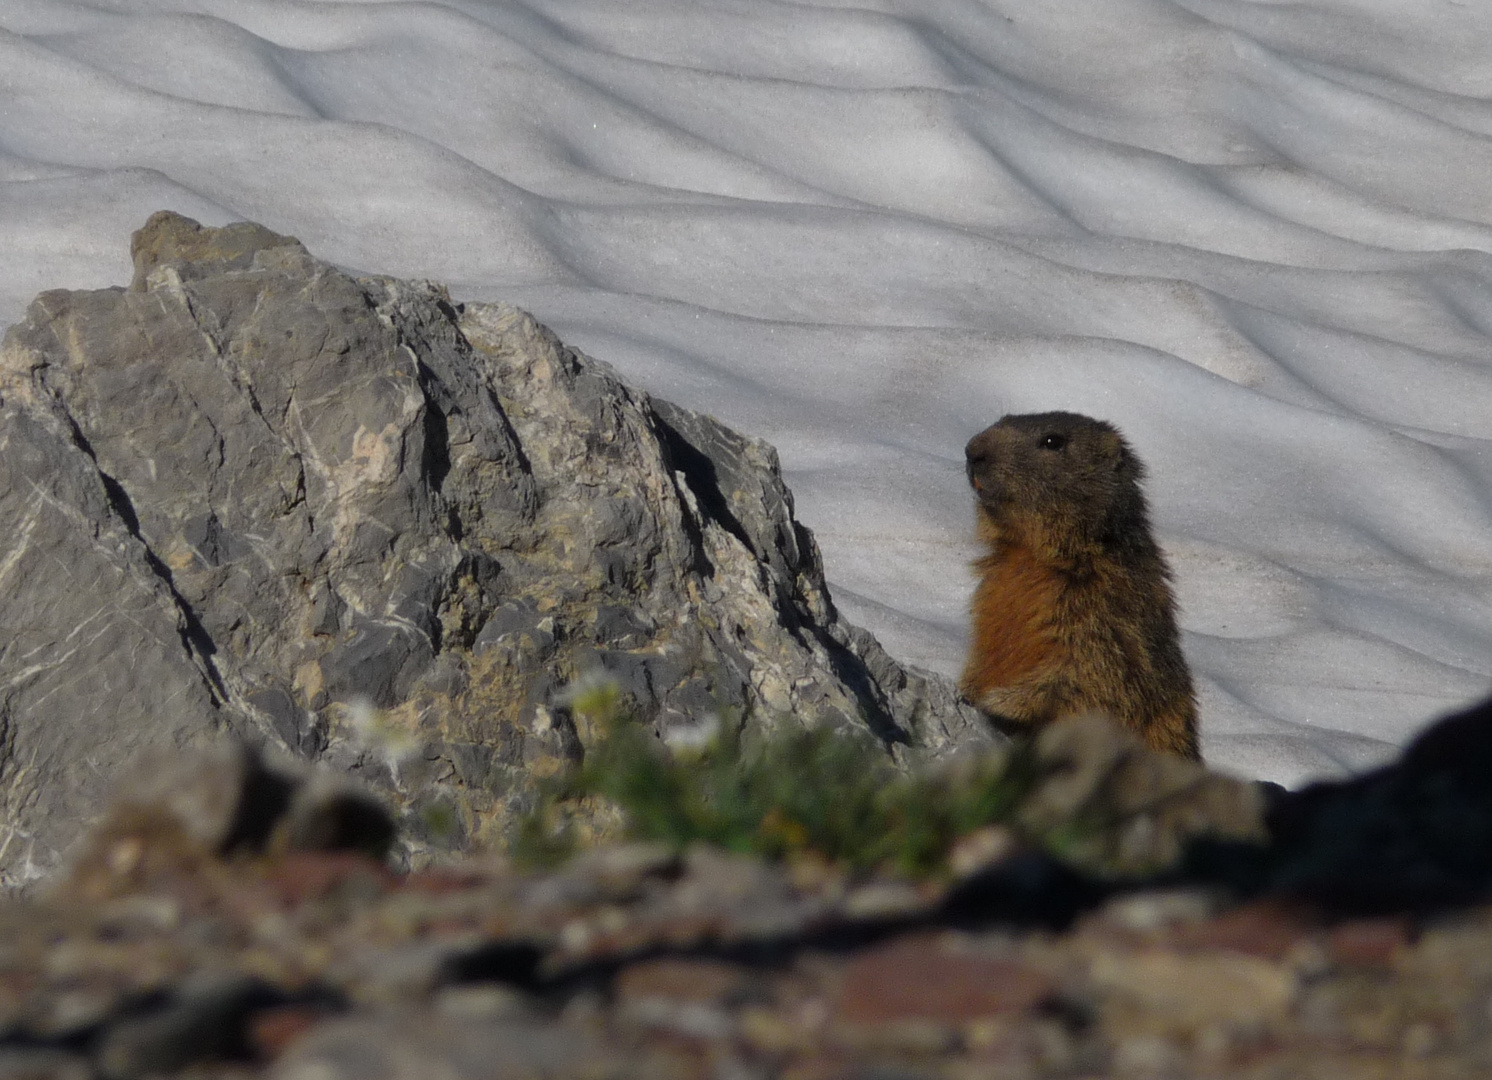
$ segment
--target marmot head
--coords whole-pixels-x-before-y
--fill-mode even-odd
[[[976,494],[982,526],[994,529],[989,539],[1023,537],[1028,541],[1053,546],[1123,543],[1148,535],[1145,501],[1139,485],[1145,469],[1118,431],[1106,422],[1068,412],[1008,415],[970,440],[966,447],[967,474]]]

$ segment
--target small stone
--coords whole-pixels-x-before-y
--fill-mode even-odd
[[[170,896],[130,895],[111,900],[99,913],[98,922],[100,927],[124,934],[139,932],[168,932],[180,925],[181,909],[178,901]]]
[[[701,1001],[724,1002],[743,987],[747,977],[745,972],[735,965],[716,961],[687,959],[662,959],[631,964],[624,968],[616,977],[615,992],[619,1000],[655,998],[677,1001]]]
[[[1313,931],[1313,917],[1309,911],[1290,901],[1262,900],[1232,908],[1210,919],[1183,923],[1174,928],[1169,939],[1176,946],[1191,949],[1223,949],[1271,960],[1283,959]]]
[[[1351,920],[1332,927],[1326,939],[1329,958],[1337,964],[1354,967],[1388,968],[1396,957],[1410,945],[1410,925],[1406,919],[1395,917]]]
[[[438,1077],[448,1080],[486,1080],[535,1077],[602,1077],[619,1075],[606,1066],[617,1058],[616,1047],[604,1049],[580,1026],[483,1019],[465,1020],[412,1009],[332,1019],[317,1026],[293,1044],[268,1073],[275,1080],[397,1080]]]
[[[786,1015],[776,1010],[760,1006],[746,1006],[737,1013],[736,1021],[742,1038],[759,1051],[770,1054],[801,1052],[813,1046],[817,1040],[817,1027],[802,1024],[796,1017]]]
[[[987,1016],[968,1022],[963,1029],[963,1043],[970,1050],[977,1053],[985,1053],[1007,1042],[1015,1026],[1011,1016]]]
[[[1234,953],[1178,953],[1149,949],[1133,953],[1113,951],[1100,954],[1093,962],[1089,973],[1095,986],[1110,995],[1136,1003],[1153,1014],[1168,1030],[1197,1031],[1214,1022],[1242,1025],[1257,1025],[1280,1019],[1288,1010],[1297,989],[1295,976],[1289,968],[1251,956]]]
[[[374,860],[382,860],[387,855],[395,834],[394,821],[379,799],[347,780],[322,771],[309,778],[296,789],[269,840],[269,848],[278,851],[339,851],[358,852]]]
[[[297,905],[328,896],[335,891],[367,899],[375,897],[390,889],[394,883],[393,875],[380,863],[364,854],[353,851],[296,851],[272,861],[267,872],[268,881],[288,904]]]
[[[1215,915],[1220,901],[1219,896],[1204,890],[1183,888],[1179,889],[1153,890],[1120,896],[1106,905],[1101,917],[1125,929],[1141,933],[1157,931],[1181,923],[1198,923]]]
[[[350,998],[363,1005],[381,1005],[427,996],[448,975],[451,958],[457,954],[460,944],[471,945],[470,941],[461,943],[418,939],[395,945],[367,944],[332,957],[324,977]]]
[[[74,1037],[106,1020],[119,1005],[121,996],[118,992],[103,987],[71,989],[57,995],[33,1022],[32,1029],[38,1035],[59,1041]],[[86,969],[79,969],[63,979],[70,981],[86,977]]]
[[[1145,1080],[1164,1080],[1169,1077],[1179,1077],[1185,1075],[1186,1059],[1181,1049],[1167,1039],[1155,1036],[1140,1035],[1124,1039],[1115,1050],[1113,1060],[1114,1073],[1123,1076],[1141,1077]]]
[[[735,1019],[729,1010],[713,1005],[697,1002],[679,1002],[656,998],[642,998],[623,1003],[619,1014],[625,1019],[644,1027],[667,1030],[676,1034],[695,1039],[715,1041],[729,1038],[735,1032]]]
[[[1018,849],[1019,843],[1013,831],[1002,826],[987,826],[959,838],[951,848],[948,857],[949,868],[956,877],[966,877],[978,872],[1007,857]]]
[[[327,1017],[328,1011],[324,1008],[312,1005],[286,1005],[257,1010],[249,1019],[246,1026],[248,1046],[260,1057],[269,1060],[277,1058],[299,1039]]]
[[[943,1020],[921,1017],[905,1017],[874,1026],[838,1024],[832,1028],[831,1037],[834,1043],[862,1051],[868,1056],[889,1051],[899,1055],[904,1053],[922,1056],[948,1055],[958,1049],[961,1042],[961,1026]]]
[[[87,1059],[82,1056],[52,1049],[36,1048],[0,1048],[0,1080],[94,1080],[96,1074]]]
[[[866,884],[849,889],[840,903],[840,909],[847,918],[859,920],[878,920],[911,915],[929,909],[930,901],[923,891],[910,883],[886,881]]]
[[[177,987],[167,1004],[143,1014],[127,1016],[109,1025],[97,1044],[96,1058],[101,1072],[111,1080],[128,1080],[177,1071],[188,1065],[236,1053],[245,1041],[245,1021],[251,1010],[272,1000],[275,993],[258,981],[233,974],[202,973]]]
[[[520,1018],[532,1014],[533,1006],[529,998],[521,992],[510,987],[493,984],[474,984],[443,987],[437,992],[432,1003],[436,1012],[443,1016],[461,1020],[495,1020]]]
[[[1052,977],[1019,961],[948,950],[933,938],[907,938],[860,954],[846,964],[835,1016],[837,1023],[872,1028],[888,1024],[915,1022],[960,1025],[986,1017],[1025,1013],[1050,996],[1056,988]]]
[[[655,843],[628,843],[609,845],[585,852],[573,860],[568,871],[578,877],[587,877],[595,883],[601,896],[620,898],[634,893],[644,882],[655,879],[664,879],[677,875],[681,865],[679,854],[671,846]]]
[[[1226,1062],[1233,1050],[1235,1042],[1231,1028],[1227,1024],[1213,1023],[1205,1026],[1197,1032],[1193,1041],[1193,1047],[1198,1056],[1205,1062],[1213,1066],[1220,1066]]]
[[[843,1080],[847,1077],[863,1076],[864,1072],[857,1072],[850,1060],[843,1056],[829,1052],[822,1052],[792,1061],[781,1073],[780,1080]],[[894,1080],[909,1080],[905,1074],[894,1075]]]
[[[746,973],[734,965],[704,960],[666,959],[630,965],[617,976],[615,992],[623,1016],[645,1026],[668,1029],[690,1037],[705,1039],[724,1039],[734,1031],[735,1020],[726,1008],[746,985]]]
[[[1407,1028],[1403,1037],[1403,1051],[1406,1056],[1412,1058],[1426,1058],[1432,1056],[1438,1048],[1441,1040],[1434,1027],[1427,1023],[1415,1023]]]

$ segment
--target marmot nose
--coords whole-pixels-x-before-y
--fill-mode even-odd
[[[988,463],[988,458],[983,455],[970,454],[967,459],[966,474],[971,485],[977,493],[983,493],[986,483],[981,479],[981,475]]]

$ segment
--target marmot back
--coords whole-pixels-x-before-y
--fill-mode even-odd
[[[960,685],[966,696],[993,718],[1010,726],[1038,726],[1077,712],[1103,711],[1133,730],[1153,748],[1199,759],[1195,698],[1191,678],[1180,648],[1169,569],[1151,533],[1141,482],[1145,469],[1117,430],[1107,423],[1071,412],[1006,416],[967,443],[967,474],[976,494],[978,529],[990,552],[975,564],[981,576],[971,604],[971,646]]]

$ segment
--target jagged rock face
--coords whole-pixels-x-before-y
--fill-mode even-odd
[[[119,764],[147,746],[186,745],[227,727],[363,773],[401,806],[408,857],[496,836],[531,797],[533,781],[581,755],[586,737],[565,711],[561,688],[591,671],[608,671],[662,735],[716,712],[770,725],[784,716],[870,726],[889,745],[941,751],[991,736],[945,680],[901,667],[833,610],[812,536],[795,521],[772,448],[625,386],[609,367],[567,348],[528,315],[505,305],[454,305],[439,285],[349,276],[256,224],[208,230],[174,214],[156,214],[134,239],[135,277],[129,289],[42,293],[0,350],[0,753],[0,872],[15,881],[45,870],[84,824]],[[379,709],[373,723],[355,723],[360,699]]]

